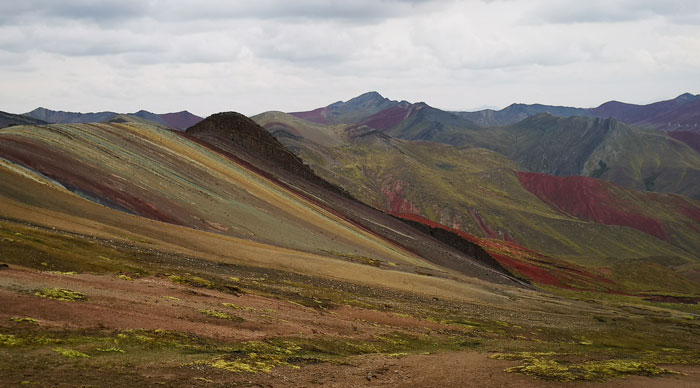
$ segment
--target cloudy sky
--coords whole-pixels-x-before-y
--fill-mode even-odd
[[[22,114],[38,106],[61,110],[130,112],[143,109],[161,113],[186,109],[202,116],[229,109],[252,115],[267,110],[305,110],[375,90],[392,99],[426,102],[439,108],[461,110],[486,106],[503,107],[515,101],[591,107],[611,99],[641,104],[674,97],[684,92],[700,93],[700,1],[694,0],[354,0],[350,1],[294,0],[100,0],[0,0],[0,110]]]

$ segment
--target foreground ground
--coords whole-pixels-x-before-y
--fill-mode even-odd
[[[241,260],[183,253],[123,240],[103,238],[7,220],[0,222],[1,262],[9,264],[0,273],[0,386],[114,387],[179,386],[225,387],[234,386],[290,387],[317,386],[410,386],[423,387],[506,386],[521,387],[574,385],[578,386],[679,387],[700,386],[700,326],[697,305],[671,305],[612,295],[579,295],[576,300],[542,292],[403,273],[367,265],[336,261],[347,273],[335,277],[332,273],[300,274],[299,269],[250,263],[241,252]],[[286,253],[272,250],[266,253],[278,256],[282,264]]]

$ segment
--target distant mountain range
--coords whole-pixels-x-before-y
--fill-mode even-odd
[[[645,122],[686,109],[697,97],[687,94],[674,100],[641,107],[611,102],[593,110],[539,105],[513,105],[501,111],[447,112],[422,103],[390,100],[373,91],[352,99],[304,112],[268,112],[252,117],[313,168],[314,172],[362,201],[412,223],[419,223],[428,228],[450,230],[478,243],[505,266],[534,281],[580,289],[602,286],[593,274],[583,275],[570,265],[602,268],[610,282],[605,287],[662,287],[662,282],[688,286],[684,278],[696,279],[700,220],[700,164],[697,139],[692,127],[682,131],[665,131],[655,127],[630,125],[614,117],[593,117],[594,112],[615,113],[620,118]],[[637,276],[659,270],[659,282]],[[669,273],[658,264],[674,262]],[[468,115],[487,118],[492,121],[468,119]]]
[[[503,126],[512,124],[541,113],[549,113],[556,116],[565,117],[578,116],[604,118],[612,118],[630,125],[667,131],[683,130],[700,132],[700,95],[685,93],[673,99],[645,105],[637,105],[614,101],[607,102],[595,108],[584,108],[535,104],[512,104],[501,110],[488,109],[468,112],[446,112],[483,127]],[[367,125],[376,129],[387,129],[403,119],[402,115],[428,107],[425,103],[412,104],[406,101],[398,101],[390,100],[373,91],[361,95],[345,102],[340,101],[321,108],[303,112],[293,112],[289,114],[311,121],[324,124],[350,123]]]
[[[55,111],[40,107],[30,112],[18,116],[26,117],[50,124],[59,123],[63,124],[70,123],[85,123],[108,122],[120,116],[128,116],[147,120],[153,123],[174,129],[180,130],[184,130],[204,119],[186,111],[162,114],[157,114],[142,110],[134,113],[124,114],[109,111],[90,113]],[[119,120],[125,120],[124,117]]]
[[[22,115],[18,115],[0,111],[0,128],[3,128],[15,125],[34,125],[47,124],[47,122],[30,117]]]
[[[700,200],[700,131],[695,127],[700,120],[700,96],[686,93],[672,100],[646,105],[635,105],[609,101],[597,108],[589,109],[555,106],[514,104],[500,111],[450,112],[434,108],[422,102],[414,103],[390,100],[375,92],[369,92],[344,102],[338,102],[306,112],[293,112],[289,114],[318,124],[366,126],[392,137],[409,140],[428,140],[463,147],[482,147],[496,151],[519,163],[526,170],[560,176],[579,175],[596,177],[635,189],[678,193]]]

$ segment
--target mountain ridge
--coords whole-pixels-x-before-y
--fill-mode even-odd
[[[109,111],[84,113],[80,112],[57,111],[39,107],[31,111],[23,114],[22,116],[28,117],[52,124],[84,123],[103,122],[107,122],[120,115],[128,116],[132,116],[151,121],[157,124],[178,130],[184,130],[202,120],[202,118],[187,111],[176,112],[172,113],[157,114],[144,110],[140,110],[136,112],[125,114]]]

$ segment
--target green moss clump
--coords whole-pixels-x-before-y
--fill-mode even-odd
[[[58,275],[70,276],[77,275],[77,272],[73,271],[64,272],[60,271],[44,271],[44,273]]]
[[[225,319],[237,321],[243,321],[243,319],[239,317],[230,315],[226,313],[215,310],[204,309],[200,309],[199,312],[206,315],[220,319]]]
[[[589,380],[606,380],[611,378],[629,375],[654,376],[675,372],[662,368],[650,363],[626,360],[591,361],[581,364],[565,365],[553,360],[543,359],[533,359],[528,361],[523,365],[506,369],[506,372],[517,372],[541,378],[562,381]]]
[[[176,275],[172,275],[168,277],[172,281],[176,283],[190,285],[195,287],[208,288],[215,288],[215,284],[209,280],[196,276],[188,277]]]
[[[23,343],[22,339],[20,339],[13,335],[10,335],[0,334],[0,346],[2,346],[9,347],[22,345]]]
[[[622,377],[630,375],[651,376],[656,376],[675,372],[659,367],[653,363],[644,361],[615,359],[602,361],[587,361],[579,363],[565,363],[553,359],[557,354],[553,352],[534,353],[526,352],[508,354],[495,354],[490,358],[508,360],[522,360],[522,365],[509,368],[504,371],[511,373],[520,373],[548,380],[563,381],[602,381],[617,377]]]
[[[124,353],[126,352],[122,349],[114,347],[109,347],[111,348],[98,348],[95,350],[102,352],[110,353],[111,352],[120,353]]]
[[[282,357],[274,355],[259,355],[255,353],[249,353],[246,357],[230,359],[220,358],[215,359],[207,364],[212,367],[229,371],[235,373],[247,372],[248,373],[258,373],[260,372],[269,373],[273,368],[278,366],[289,365]]]
[[[58,353],[64,356],[64,357],[73,358],[89,358],[90,356],[84,353],[70,349],[60,348],[54,348],[53,351]]]
[[[238,310],[247,311],[253,311],[256,309],[249,307],[243,306],[239,306],[232,303],[221,303],[223,306],[231,308]]]
[[[38,320],[33,318],[27,317],[11,317],[10,320],[17,323],[25,323],[38,324]]]
[[[490,358],[494,359],[503,360],[524,360],[535,359],[539,357],[543,357],[554,356],[558,354],[554,352],[519,352],[517,353],[497,353],[490,356]]]
[[[65,301],[78,301],[86,299],[84,294],[79,292],[73,291],[67,289],[53,288],[46,288],[42,289],[35,293],[35,295],[46,298]]]

